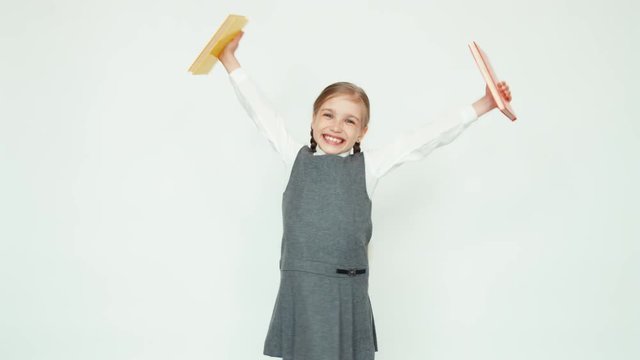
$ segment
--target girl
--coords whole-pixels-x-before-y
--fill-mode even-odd
[[[284,162],[290,175],[282,200],[283,224],[280,264],[280,283],[262,354],[287,360],[373,360],[378,349],[374,318],[368,291],[369,274],[367,248],[372,233],[371,212],[371,197],[379,179],[392,169],[406,162],[423,158],[436,148],[449,143],[480,116],[497,107],[487,88],[482,98],[378,149],[361,150],[361,143],[368,129],[369,117],[369,99],[361,88],[346,81],[328,85],[318,97],[313,106],[309,145],[299,143],[287,133],[284,121],[273,109],[237,61],[235,52],[244,33],[240,31],[221,53],[219,59],[229,74],[229,78],[238,98],[252,120]],[[503,82],[498,86],[502,96],[509,102],[512,98],[507,84]]]

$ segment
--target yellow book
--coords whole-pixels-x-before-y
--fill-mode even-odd
[[[233,40],[233,39],[247,23],[248,19],[243,16],[231,14],[226,19],[222,25],[218,29],[189,69],[190,72],[194,75],[208,74],[217,61],[220,54],[226,45]]]

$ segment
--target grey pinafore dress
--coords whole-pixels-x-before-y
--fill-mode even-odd
[[[285,360],[373,360],[378,347],[372,308],[368,293],[369,270],[368,266],[367,247],[372,234],[371,203],[366,188],[364,154],[360,152],[343,157],[331,154],[315,155],[306,144],[298,151],[282,201],[283,225],[280,265],[280,284],[264,345],[264,355],[281,357]]]

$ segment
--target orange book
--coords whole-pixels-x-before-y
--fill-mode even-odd
[[[468,44],[477,65],[498,107],[503,114],[513,121],[516,121],[516,116],[509,102],[500,96],[497,85],[500,81],[494,71],[485,52],[481,49],[475,41]]]
[[[233,39],[247,23],[248,19],[243,16],[230,14],[218,29],[188,70],[194,75],[208,74],[217,61],[220,54],[226,45],[233,40]]]

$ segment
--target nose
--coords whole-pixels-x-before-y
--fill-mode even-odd
[[[340,132],[342,127],[342,122],[337,119],[335,120],[334,120],[332,124],[331,129],[336,132]]]

